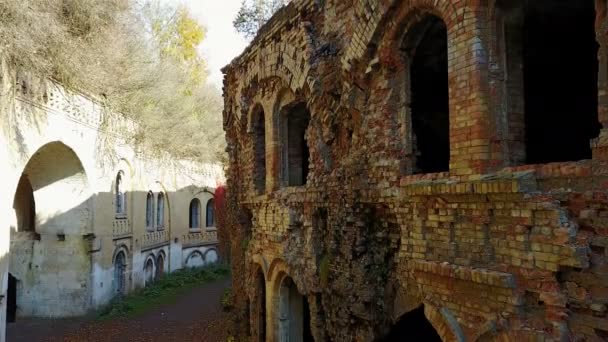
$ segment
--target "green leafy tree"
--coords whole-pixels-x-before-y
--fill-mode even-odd
[[[0,58],[21,71],[43,78],[53,78],[68,87],[94,95],[112,111],[120,113],[137,123],[137,130],[126,132],[124,137],[148,155],[165,156],[169,153],[171,157],[205,162],[223,160],[225,145],[222,127],[222,103],[220,91],[205,82],[207,73],[204,61],[196,51],[205,38],[205,29],[194,20],[187,7],[164,5],[158,0],[55,0],[51,1],[31,0],[0,0]]]
[[[259,30],[272,16],[279,9],[290,2],[290,0],[244,0],[236,17],[233,22],[233,25],[238,32],[244,35],[248,38],[253,38]]]

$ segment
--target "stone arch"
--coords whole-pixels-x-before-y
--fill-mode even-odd
[[[193,268],[200,267],[204,266],[205,262],[205,257],[200,251],[196,250],[193,250],[188,256],[185,261],[185,266],[188,267]]]
[[[402,41],[403,36],[399,37],[402,33],[404,23],[406,24],[421,13],[429,13],[437,16],[443,20],[448,28],[448,34],[459,29],[466,12],[466,5],[462,1],[460,7],[450,0],[439,0],[432,2],[424,0],[398,1],[393,0],[387,5],[380,4],[375,0],[358,1],[355,8],[355,15],[362,20],[372,20],[371,24],[361,26],[353,35],[364,43],[360,46],[356,44],[351,44],[344,56],[343,65],[350,66],[356,64],[359,59],[365,63],[372,59],[372,55],[378,51],[375,47],[381,46],[385,49],[387,44],[393,44]],[[366,51],[373,52],[365,58]]]
[[[155,276],[156,264],[155,266],[156,260],[154,253],[150,253],[146,258],[144,264],[143,270],[144,278],[144,286],[147,286],[146,287],[154,282]]]
[[[250,280],[252,282],[249,296],[251,305],[250,308],[250,320],[251,334],[257,342],[265,342],[268,334],[267,323],[268,323],[267,312],[266,274],[263,265],[255,261],[251,263]]]
[[[266,279],[270,276],[269,271],[269,267],[268,263],[263,255],[259,254],[255,254],[251,256],[252,262],[252,268],[256,268],[256,265],[260,267]]]
[[[9,271],[18,281],[17,296],[18,316],[40,316],[55,317],[84,314],[90,307],[90,277],[92,265],[88,247],[83,244],[83,237],[93,233],[92,216],[92,195],[87,174],[79,156],[72,148],[59,141],[54,141],[41,146],[31,157],[24,167],[21,177],[29,182],[29,187],[19,186],[15,192],[16,204],[24,197],[29,200],[35,210],[33,228],[26,232],[11,231]],[[21,205],[15,205],[16,217],[23,217]],[[76,289],[66,286],[74,283],[84,285]],[[59,296],[58,293],[70,293],[70,296]],[[59,283],[58,278],[64,280]]]
[[[391,329],[398,329],[390,332],[392,333],[382,341],[393,341],[395,336],[401,336],[399,329],[410,329],[413,327],[421,329],[415,333],[422,335],[417,338],[431,341],[433,340],[465,342],[465,336],[460,326],[455,318],[447,308],[443,308],[439,309],[436,305],[426,300],[421,302],[417,305],[413,305],[399,315],[395,320],[395,326]]]
[[[154,186],[157,188],[159,193],[163,193],[164,195],[164,219],[163,224],[167,226],[164,227],[169,227],[169,226],[171,222],[171,200],[169,195],[170,193],[165,185],[160,181],[156,181]]]
[[[214,248],[209,248],[204,252],[203,257],[205,264],[212,264],[217,263],[218,259],[218,253],[216,249]]]
[[[371,75],[370,82],[375,82],[380,78],[391,85],[389,90],[382,87],[370,87],[370,97],[386,99],[379,102],[376,112],[391,116],[387,120],[395,121],[396,125],[386,133],[386,138],[394,142],[394,153],[401,156],[400,167],[403,174],[448,172],[451,159],[450,119],[456,112],[451,95],[454,81],[458,76],[454,69],[456,58],[450,58],[449,51],[454,51],[454,45],[462,30],[458,30],[459,23],[452,23],[445,19],[451,16],[452,6],[442,2],[435,6],[429,3],[421,4],[416,1],[411,4],[403,4],[396,9],[394,15],[387,17],[371,46],[369,55],[366,61],[374,57],[374,68],[381,70]],[[432,67],[428,65],[426,54],[434,55]]]
[[[127,293],[129,288],[127,275],[128,275],[130,266],[129,261],[129,249],[125,244],[121,244],[115,248],[112,259],[112,264],[114,269],[113,286],[113,290],[114,294],[119,296],[123,295]]]
[[[166,257],[164,250],[160,250],[157,255],[156,258],[155,280],[159,280],[163,277],[165,273],[165,269]]]
[[[132,191],[133,169],[130,162],[129,162],[124,158],[120,158],[114,170],[112,177],[111,188],[110,192],[113,196],[113,203],[115,214],[117,218],[126,218],[130,211],[129,200],[131,196],[127,194]],[[120,179],[121,184],[118,183]]]

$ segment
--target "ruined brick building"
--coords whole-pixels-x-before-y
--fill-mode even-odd
[[[606,0],[296,0],[273,16],[242,55],[225,68],[225,126],[229,155],[228,190],[233,203],[231,231],[235,294],[243,323],[240,332],[256,341],[374,341],[411,340],[475,341],[608,340],[608,24]]]

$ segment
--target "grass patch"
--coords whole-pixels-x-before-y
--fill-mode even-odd
[[[211,281],[222,279],[229,275],[229,267],[225,265],[212,265],[197,269],[193,269],[179,270],[165,276],[151,285],[145,288],[136,290],[121,298],[118,298],[109,303],[105,308],[100,311],[97,317],[100,320],[110,320],[118,318],[130,318],[155,308],[161,305],[172,301],[177,297],[195,287]]]

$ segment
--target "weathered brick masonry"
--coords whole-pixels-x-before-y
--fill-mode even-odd
[[[572,1],[424,0],[296,0],[273,17],[245,52],[225,69],[225,125],[229,155],[228,187],[232,213],[232,256],[236,297],[244,321],[239,332],[256,340],[372,341],[382,339],[420,310],[443,341],[608,340],[608,129],[608,97],[608,23],[605,0]]]

